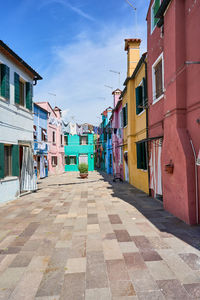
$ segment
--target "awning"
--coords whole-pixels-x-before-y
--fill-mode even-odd
[[[134,143],[139,144],[145,142],[146,142],[159,139],[163,139],[163,136],[159,136],[155,137],[150,137],[136,142]]]

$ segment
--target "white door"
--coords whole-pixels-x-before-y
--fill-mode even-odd
[[[79,155],[79,164],[84,163],[88,165],[88,155],[86,154],[81,154],[83,155]]]

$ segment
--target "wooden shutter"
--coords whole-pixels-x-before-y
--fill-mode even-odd
[[[127,126],[126,125],[126,115],[125,108],[124,106],[122,110],[123,112],[123,127]]]
[[[32,91],[32,87],[33,88],[31,83],[30,82],[26,82],[26,108],[27,108],[32,111],[32,93],[33,95]]]
[[[156,93],[156,98],[158,98],[162,95],[163,91],[162,80],[162,61],[163,60],[159,61],[157,65],[155,67],[155,77]]]
[[[17,176],[18,178],[19,174],[19,146],[17,145],[13,145],[12,148],[12,176]]]
[[[142,154],[141,148],[141,144],[136,143],[138,144],[136,144],[137,150],[137,169],[141,169]]]
[[[128,122],[128,104],[126,102],[125,110],[126,124],[127,126]]]
[[[148,100],[147,97],[147,83],[146,78],[143,78],[143,87],[142,85],[143,89],[143,94],[142,92],[143,96],[143,105],[147,105]]]
[[[1,96],[7,99],[11,98],[10,97],[10,71],[9,67],[4,64],[1,64],[1,72],[0,76],[1,80],[1,87],[0,92],[1,90]]]
[[[14,73],[14,80],[15,94],[15,103],[19,104],[20,102],[20,90],[19,75],[16,73]]]
[[[143,160],[143,169],[146,170],[147,170],[147,162],[146,147],[146,143],[144,142],[143,141],[142,146],[143,150],[142,148]]]
[[[0,177],[1,179],[4,178],[4,144],[2,143],[0,143]]]
[[[142,105],[143,105],[143,100],[142,102],[143,97],[143,93],[142,92],[143,88],[142,86],[138,86],[135,90],[136,96],[136,113],[137,115],[144,109],[137,106]]]
[[[155,0],[153,9],[154,19],[154,26],[157,24],[158,20],[158,18],[155,18],[155,16],[159,8],[160,4],[160,0]]]

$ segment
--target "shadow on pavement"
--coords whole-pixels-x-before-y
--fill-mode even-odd
[[[155,226],[162,232],[165,232],[173,235],[197,249],[200,250],[200,225],[190,226],[163,209],[163,205],[162,202],[151,197],[150,197],[143,192],[135,188],[131,185],[125,182],[116,182],[118,183],[113,182],[113,177],[101,171],[98,171],[103,177],[105,181],[109,182],[110,186],[108,188],[112,189],[113,193],[112,196],[117,197],[128,203],[133,206],[145,217]]]

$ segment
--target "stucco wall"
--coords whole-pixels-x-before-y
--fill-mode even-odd
[[[11,178],[0,180],[0,203],[1,203],[13,200],[17,198],[19,196],[20,192],[19,180],[16,176],[14,179],[14,176],[11,180]]]

